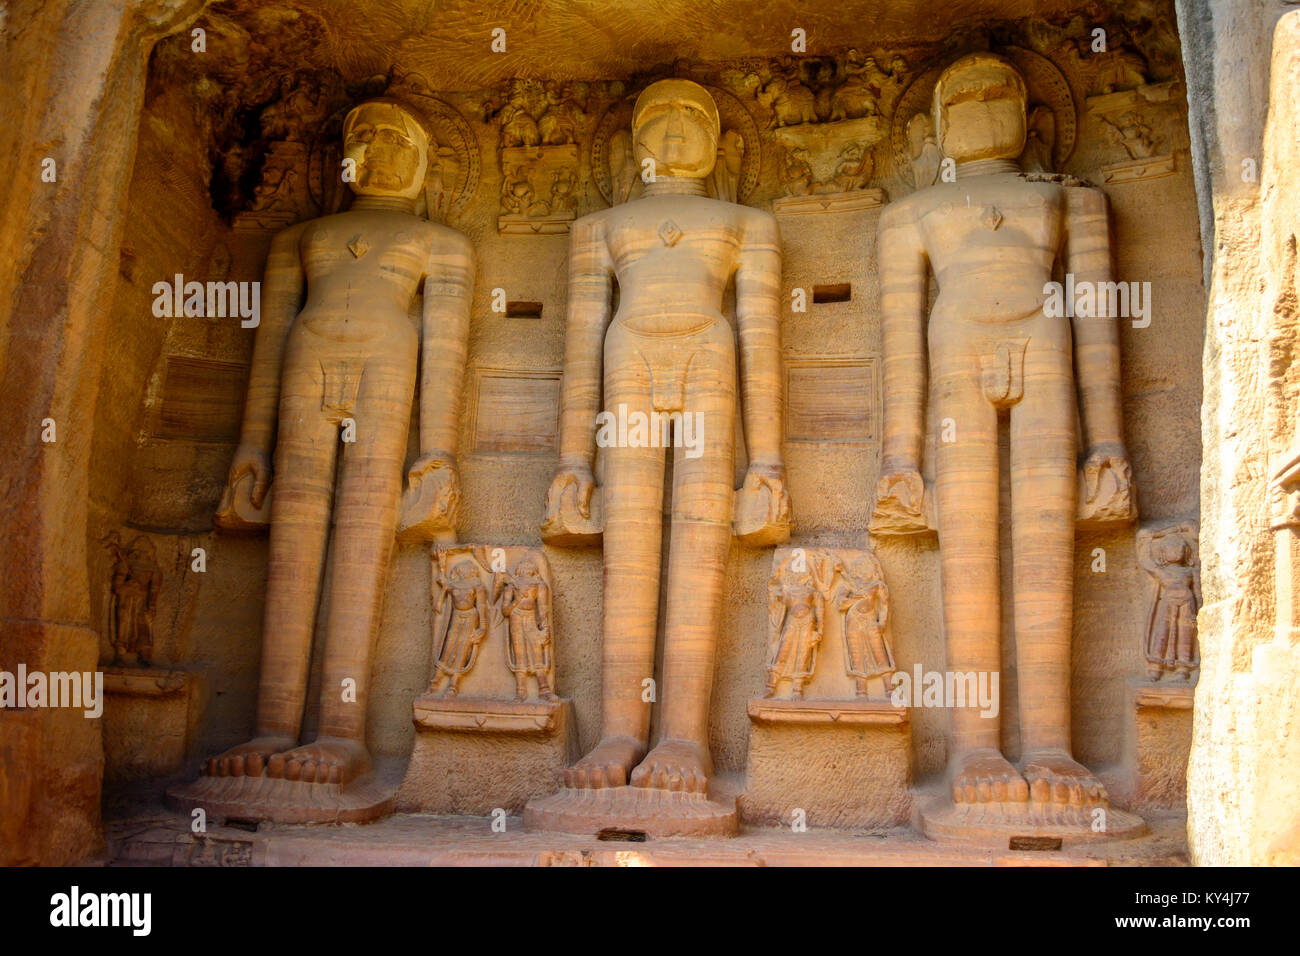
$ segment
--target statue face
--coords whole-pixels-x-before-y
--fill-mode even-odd
[[[345,156],[356,163],[356,181],[349,184],[357,195],[415,198],[423,187],[428,164],[428,143],[418,123],[396,105],[385,103],[366,103],[356,108],[345,123],[344,146]]]
[[[959,163],[977,160],[1016,158],[1023,151],[1026,139],[1026,101],[1023,82],[1010,65],[1001,60],[977,56],[959,62],[940,78],[935,100],[935,124],[942,153]]]
[[[632,134],[636,162],[641,169],[646,158],[653,158],[655,175],[703,179],[711,172],[716,161],[719,131],[716,109],[707,91],[690,81],[666,80],[651,85],[638,100],[634,115]]]

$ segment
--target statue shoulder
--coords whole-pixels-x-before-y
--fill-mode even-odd
[[[473,259],[475,251],[472,241],[464,233],[443,224],[430,221],[425,223],[427,229],[430,249],[436,254],[467,257]]]
[[[779,241],[779,227],[777,218],[769,211],[749,206],[727,203],[742,210],[746,240],[752,242]]]

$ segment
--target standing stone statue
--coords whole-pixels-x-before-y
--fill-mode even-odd
[[[1198,558],[1198,535],[1195,523],[1181,522],[1168,527],[1142,529],[1137,538],[1136,547],[1139,564],[1151,577],[1155,585],[1148,612],[1144,645],[1147,678],[1156,681],[1169,672],[1186,681],[1200,664],[1197,640],[1197,613],[1201,605],[1200,570]]]
[[[595,518],[593,463],[598,411],[648,416],[651,434],[696,435],[691,449],[675,440],[662,683],[656,695],[646,694],[655,673],[665,467],[664,441],[642,442],[633,429],[605,450],[602,493],[604,562],[602,725],[600,742],[563,775],[566,788],[635,787],[704,795],[713,772],[708,743],[708,719],[726,564],[735,517],[735,534],[749,544],[777,544],[789,535],[790,509],[781,450],[782,390],[779,335],[780,248],[776,219],[766,212],[706,197],[706,185],[718,155],[719,115],[709,92],[691,81],[669,78],[642,91],[632,111],[632,146],[646,186],[642,198],[579,219],[572,229],[559,464],[547,497],[543,536],[550,544],[579,542]],[[735,415],[741,397],[749,468],[741,491],[733,490]],[[739,338],[722,312],[724,291],[734,278]],[[651,705],[655,695],[661,704],[661,739],[649,750]],[[620,291],[618,314],[610,315],[614,279]]]
[[[526,557],[516,565],[513,573],[501,579],[501,612],[508,622],[507,664],[516,681],[515,701],[524,701],[528,695],[528,677],[533,677],[537,681],[538,695],[543,700],[554,700],[554,664],[551,649],[551,592],[535,561]]]
[[[474,266],[473,249],[464,235],[416,215],[416,199],[425,186],[431,138],[422,117],[400,101],[378,98],[355,107],[344,120],[344,175],[356,197],[349,211],[295,225],[275,235],[269,256],[240,442],[230,469],[228,499],[236,512],[256,514],[271,488],[269,560],[256,729],[252,740],[207,761],[205,773],[214,777],[270,778],[345,785],[372,767],[364,738],[371,660],[402,497],[403,464],[418,375],[420,457],[409,470],[410,486],[401,519],[405,535],[453,541],[459,495],[455,456],[459,399],[465,362]],[[327,552],[332,552],[325,622],[318,738],[299,746],[312,644]],[[418,328],[407,315],[423,286],[423,316]]]
[[[920,463],[928,392],[934,399],[928,415],[938,433],[935,490],[948,666],[950,672],[997,672],[1001,666],[1002,593],[999,566],[999,415],[1009,420],[1012,576],[1020,726],[1019,767],[1004,757],[998,719],[985,719],[975,707],[953,707],[949,752],[950,793],[957,804],[1092,807],[1107,803],[1106,789],[1071,753],[1070,676],[1075,527],[1135,519],[1130,467],[1122,436],[1119,337],[1115,316],[1067,318],[1044,307],[1057,260],[1076,283],[1111,280],[1106,197],[1097,189],[1023,178],[1015,162],[1026,141],[1026,85],[1013,65],[990,52],[961,57],[940,75],[933,95],[934,123],[942,153],[956,162],[957,182],[931,185],[886,208],[879,224],[884,347],[885,436],[872,528],[877,534],[926,531]],[[927,288],[931,272],[938,280],[939,294],[927,324]],[[1082,481],[1075,477],[1080,441],[1083,449]],[[1076,434],[1076,398],[1083,434]]]
[[[480,579],[478,566],[472,557],[463,557],[448,571],[440,573],[436,581],[435,612],[435,643],[438,648],[429,694],[456,697],[462,678],[474,667],[479,646],[488,633],[491,615],[488,594]]]
[[[113,648],[113,665],[121,665],[127,655],[135,653],[138,665],[150,666],[153,649],[153,629],[163,574],[156,561],[156,550],[151,540],[143,535],[137,536],[132,543],[129,552],[121,546],[117,533],[112,532],[105,543],[115,559],[111,588],[112,602],[110,642]]]
[[[790,680],[792,700],[802,699],[805,685],[815,672],[817,651],[823,638],[825,599],[811,579],[811,573],[776,581],[769,586],[769,611],[775,634],[767,668],[766,697],[774,697],[781,681]]]

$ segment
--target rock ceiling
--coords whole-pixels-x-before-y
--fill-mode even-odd
[[[335,69],[350,81],[398,68],[422,73],[434,88],[448,90],[482,89],[514,76],[541,75],[558,79],[611,77],[680,59],[717,61],[789,54],[793,28],[806,30],[809,54],[857,45],[865,48],[941,43],[955,32],[989,22],[1037,18],[1059,21],[1076,14],[1095,23],[1115,17],[1153,19],[1167,16],[1168,5],[1144,0],[1120,4],[1066,0],[852,0],[845,2],[804,2],[800,0],[552,0],[448,0],[291,0],[275,3],[235,0],[213,3],[202,21],[249,47],[254,59],[259,48],[309,60],[312,66]],[[492,30],[506,30],[506,52],[492,52]]]

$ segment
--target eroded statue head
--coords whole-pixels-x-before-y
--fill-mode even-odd
[[[643,168],[646,157],[654,160],[654,175],[690,178],[704,178],[711,172],[716,162],[720,128],[717,106],[708,91],[698,84],[685,79],[667,79],[653,83],[638,96],[633,110],[632,131],[635,156],[638,166]]]
[[[947,67],[936,82],[933,103],[934,125],[943,154],[959,163],[992,159],[1015,159],[1025,147],[1027,90],[1022,76],[1010,62],[994,54],[982,52],[964,56]]]
[[[349,184],[357,195],[415,198],[424,186],[431,138],[418,114],[396,99],[378,98],[361,103],[349,112],[343,124],[344,155],[355,162],[356,178]]]

